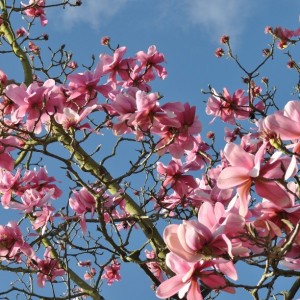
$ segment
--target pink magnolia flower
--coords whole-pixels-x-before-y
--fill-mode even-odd
[[[0,167],[5,169],[9,171],[12,171],[14,167],[14,159],[11,157],[10,152],[16,149],[21,146],[21,145],[18,139],[12,136],[11,137],[1,138],[0,139]]]
[[[210,148],[208,144],[202,141],[201,135],[197,135],[194,140],[194,144],[193,149],[185,151],[186,155],[186,168],[190,169],[191,170],[197,170],[203,168],[205,164],[209,162],[210,158],[209,154],[206,153]]]
[[[51,257],[51,247],[48,247],[45,252],[44,255],[44,259],[42,260],[38,258],[35,259],[37,263],[36,267],[38,270],[37,278],[37,282],[40,287],[44,287],[46,283],[46,281],[54,281],[57,276],[61,276],[65,275],[65,271],[60,265],[59,261],[56,259]]]
[[[41,193],[34,189],[27,189],[21,197],[21,203],[19,202],[10,202],[9,207],[9,208],[21,210],[25,213],[29,213],[33,212],[36,207],[40,208],[47,204],[52,196],[54,192],[54,190],[48,190],[45,194]]]
[[[163,186],[166,187],[170,186],[172,189],[180,195],[184,195],[188,194],[191,189],[194,189],[198,187],[197,183],[192,175],[185,175],[185,174],[189,169],[185,168],[182,164],[181,160],[177,159],[173,159],[167,166],[160,162],[157,163],[157,172],[162,175],[164,180],[163,182]]]
[[[41,232],[42,236],[45,232],[46,231],[48,222],[53,222],[55,215],[54,216],[55,208],[53,207],[48,205],[44,205],[40,211],[35,211],[33,214],[36,220],[32,221],[32,228],[35,230],[39,230],[37,229],[42,228]]]
[[[22,28],[19,28],[16,32],[17,37],[21,37],[25,35],[25,33],[28,37],[29,33],[24,27],[20,27]]]
[[[0,69],[0,83],[3,87],[4,86],[7,84],[8,79],[6,74]]]
[[[107,97],[112,88],[108,85],[98,85],[100,79],[103,74],[102,70],[97,66],[93,72],[89,71],[82,73],[72,74],[68,75],[69,84],[69,88],[68,92],[70,95],[68,98],[68,102],[76,101],[77,105],[74,108],[74,110],[78,109],[78,105],[81,107],[89,105],[90,106],[96,103],[96,94],[97,92],[101,93],[104,97]]]
[[[35,44],[34,42],[30,41],[29,40],[28,46],[31,52],[35,54],[38,54],[40,51],[40,47]]]
[[[136,60],[132,58],[124,59],[123,58],[126,52],[126,47],[119,47],[114,51],[113,56],[107,55],[109,54],[101,54],[99,63],[97,67],[98,68],[102,70],[103,75],[109,75],[109,77],[108,81],[114,83],[114,87],[116,87],[117,82],[117,74],[124,81],[126,81],[130,79],[130,69],[134,68],[135,62]]]
[[[286,268],[293,270],[300,270],[300,263],[299,254],[300,248],[299,243],[293,243],[291,247],[289,247],[289,249],[283,258],[280,262],[280,264],[284,266]],[[284,240],[279,244],[281,244],[280,246],[286,241]],[[299,237],[299,232],[298,235]]]
[[[287,47],[288,42],[291,42],[291,39],[300,35],[300,28],[299,28],[295,30],[291,30],[286,28],[281,27],[277,27],[275,28],[270,30],[270,32],[278,38],[280,39],[280,40],[277,46],[278,46],[279,49],[283,49]]]
[[[94,197],[84,188],[82,188],[79,192],[77,191],[73,191],[73,194],[69,200],[69,205],[80,218],[80,222],[82,229],[85,234],[86,231],[86,227],[85,214],[89,212],[91,212],[93,216],[96,208],[96,202]]]
[[[169,250],[189,262],[195,262],[201,259],[209,259],[223,255],[228,253],[232,258],[234,254],[239,254],[247,250],[246,249],[242,249],[239,243],[237,247],[229,239],[244,231],[245,220],[235,210],[231,211],[225,211],[224,206],[220,203],[216,203],[214,207],[209,202],[204,202],[200,207],[197,221],[185,221],[181,224],[173,224],[169,225],[165,228],[163,236]]]
[[[165,62],[165,58],[163,54],[157,51],[156,47],[157,46],[153,45],[148,48],[148,52],[146,53],[142,51],[139,51],[136,55],[137,60],[141,63],[141,67],[142,67],[146,68],[145,75],[142,77],[147,81],[152,81],[155,77],[155,75],[153,71],[154,68],[157,73],[158,77],[165,79],[167,76],[167,72],[165,68],[160,65],[161,63]]]
[[[300,138],[300,101],[290,101],[285,105],[284,109],[266,117],[262,123],[262,129],[269,132],[273,132],[281,138],[281,140],[291,140]]]
[[[37,170],[36,169],[29,171],[27,171],[24,175],[24,180],[27,181],[27,186],[28,186],[41,192],[42,193],[46,194],[47,192],[51,191],[51,197],[54,199],[58,199],[62,194],[62,190],[58,188],[56,184],[55,185],[56,180],[54,176],[49,176],[46,167],[42,167]]]
[[[152,128],[151,131],[161,137],[160,142],[158,143],[156,148],[159,149],[158,154],[161,155],[168,151],[175,158],[181,158],[184,154],[184,150],[191,150],[194,145],[195,135],[199,134],[202,128],[202,125],[198,118],[195,114],[196,109],[193,105],[192,107],[187,103],[184,104],[176,102],[165,106],[163,108],[171,116],[170,120],[172,120],[172,125],[166,124],[163,126],[159,125]],[[174,126],[174,118],[179,124]]]
[[[77,112],[70,108],[64,108],[63,112],[55,114],[55,119],[58,124],[61,124],[66,131],[70,129],[70,128],[82,130],[85,129],[92,130],[92,128],[90,124],[89,123],[85,123],[81,125],[80,124],[85,118],[97,108],[96,104],[93,105],[89,107],[85,108],[83,108],[79,115]]]
[[[256,205],[252,211],[252,216],[255,217],[253,224],[259,234],[263,236],[269,236],[272,238],[276,235],[281,238],[283,232],[288,235],[292,230],[291,226],[296,226],[299,220],[300,216],[300,205],[295,203],[295,199],[294,195],[297,189],[293,182],[288,183],[288,189],[291,190],[289,203],[280,206],[266,199]],[[286,222],[287,220],[290,225],[289,227]]]
[[[40,18],[41,25],[44,26],[48,23],[48,19],[47,21],[46,16],[44,9],[45,4],[46,0],[29,0],[29,4],[28,5],[21,3],[24,8],[24,14],[25,14],[29,17],[33,18],[38,17]]]
[[[230,165],[224,168],[220,174],[217,181],[218,187],[222,189],[237,187],[237,191],[241,199],[240,214],[244,216],[247,214],[250,188],[253,181],[258,195],[271,201],[280,206],[284,206],[290,202],[289,194],[282,185],[278,182],[285,178],[286,179],[295,174],[296,168],[296,163],[295,159],[285,158],[276,158],[277,154],[275,155],[274,159],[270,159],[268,163],[262,164],[266,144],[263,144],[259,149],[255,155],[252,154],[245,151],[242,147],[232,143],[225,145],[224,154]]]
[[[235,124],[235,119],[247,119],[250,113],[249,104],[249,100],[248,96],[244,96],[244,90],[239,89],[231,96],[226,88],[223,89],[223,94],[218,94],[214,89],[213,92],[214,94],[209,98],[207,103],[206,112],[209,115],[213,115],[216,117],[210,122],[213,122],[217,116],[218,117],[225,122],[232,124]]]
[[[34,252],[30,245],[25,242],[24,241],[22,234],[16,222],[9,222],[6,226],[0,225],[0,261],[7,260],[12,260],[21,261],[21,255],[22,253],[29,257],[33,256]]]
[[[17,124],[24,121],[28,131],[32,131],[39,134],[42,130],[42,125],[48,123],[51,115],[52,115],[58,111],[62,111],[64,105],[63,98],[58,92],[59,90],[56,88],[54,80],[50,79],[45,81],[42,86],[38,82],[34,82],[27,87],[23,83],[20,86],[13,84],[6,86],[6,94],[18,107],[12,112],[11,117],[12,122]]]
[[[120,264],[117,260],[113,260],[111,264],[112,265],[106,266],[104,268],[105,273],[103,274],[101,278],[107,280],[107,284],[110,285],[111,285],[115,282],[113,281],[119,281],[121,280],[120,271]]]
[[[9,208],[12,194],[14,194],[21,197],[26,191],[32,191],[27,193],[25,202],[30,198],[29,194],[35,194],[40,199],[45,195],[51,193],[51,198],[56,199],[60,197],[63,192],[54,184],[55,178],[48,176],[46,168],[41,168],[38,170],[27,170],[22,176],[19,168],[14,175],[8,171],[0,170],[0,192],[3,194],[1,198],[1,202],[4,208]]]
[[[89,269],[91,270],[87,271],[86,272],[84,275],[84,279],[87,280],[91,280],[96,274],[96,270],[95,268],[91,268]]]
[[[192,262],[187,262],[172,252],[167,254],[166,259],[166,264],[176,275],[168,279],[160,284],[156,291],[157,297],[164,299],[168,298],[177,293],[181,300],[186,294],[187,300],[203,300],[200,289],[199,280],[208,287],[212,289],[221,290],[230,293],[235,293],[234,288],[228,287],[224,275],[229,277],[234,280],[237,280],[237,275],[233,262],[220,259],[218,260]],[[217,272],[218,269],[221,273]]]
[[[153,261],[146,263],[146,264],[149,269],[157,279],[161,282],[164,280],[163,275],[163,271],[160,265],[157,261]],[[150,259],[154,260],[156,257],[155,251],[153,251],[145,250],[145,254],[148,259]]]

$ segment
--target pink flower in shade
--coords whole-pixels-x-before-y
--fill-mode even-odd
[[[43,26],[47,25],[48,21],[46,18],[46,15],[44,10],[45,2],[47,1],[43,0],[29,0],[29,4],[28,5],[21,3],[24,8],[23,12],[29,17],[33,18],[38,17],[40,18],[41,25]]]
[[[21,255],[22,253],[31,258],[34,254],[34,252],[30,245],[24,242],[22,234],[16,222],[9,222],[6,226],[0,225],[0,261],[7,260],[15,260],[19,262],[21,261]]]
[[[59,261],[56,259],[51,257],[51,247],[47,247],[47,248],[44,254],[44,259],[42,260],[38,258],[35,259],[37,263],[36,267],[38,270],[37,278],[37,282],[40,287],[44,287],[46,283],[46,281],[54,281],[57,276],[63,276],[66,274],[65,270],[61,267]]]
[[[73,191],[73,194],[69,200],[69,204],[76,214],[80,218],[80,222],[81,226],[83,232],[86,233],[86,227],[85,214],[89,212],[91,212],[93,216],[96,206],[96,202],[94,197],[84,188],[82,188],[79,192],[77,191]]]
[[[280,185],[279,181],[291,177],[296,172],[296,163],[295,158],[278,158],[278,153],[266,163],[262,166],[266,144],[263,144],[259,149],[255,155],[252,154],[245,151],[242,147],[232,143],[225,145],[224,154],[230,165],[224,168],[220,174],[217,181],[218,187],[222,189],[237,187],[237,191],[241,199],[240,214],[244,216],[247,214],[250,188],[253,181],[258,195],[271,201],[280,206],[284,206],[290,202],[289,194],[284,187]]]
[[[155,77],[153,70],[154,68],[159,78],[165,79],[167,76],[167,72],[165,68],[160,65],[161,63],[165,62],[165,58],[163,54],[157,51],[156,47],[157,46],[153,45],[148,48],[148,52],[146,53],[142,51],[139,51],[136,55],[137,60],[141,63],[141,67],[146,68],[146,72],[144,76],[142,77],[147,81],[152,81]]]
[[[108,285],[112,285],[115,281],[119,281],[121,280],[120,271],[120,264],[117,260],[113,260],[109,266],[105,266],[104,269],[105,273],[103,274],[101,278],[104,279],[106,279]]]
[[[165,299],[170,297],[177,293],[180,299],[186,297],[187,300],[203,300],[200,289],[200,285],[202,283],[210,289],[221,290],[230,293],[235,293],[234,288],[228,287],[224,275],[229,277],[234,280],[237,280],[237,275],[233,262],[220,259],[209,261],[200,261],[193,263],[187,262],[172,252],[167,254],[166,259],[166,264],[176,275],[165,281],[160,284],[156,291],[157,298]],[[200,284],[199,284],[198,280],[200,280]]]
[[[231,96],[226,88],[223,88],[223,94],[219,94],[213,89],[213,94],[208,100],[206,110],[207,115],[213,115],[216,117],[210,122],[213,122],[217,116],[218,117],[225,122],[232,124],[235,124],[235,119],[248,119],[250,111],[249,106],[249,97],[244,95],[244,90],[238,90]]]
[[[244,231],[245,220],[237,213],[235,208],[233,211],[225,211],[224,206],[220,203],[216,203],[214,207],[209,202],[204,202],[200,208],[197,221],[185,221],[181,224],[173,224],[169,225],[165,228],[163,236],[169,250],[189,262],[195,262],[201,259],[211,259],[228,253],[232,257],[236,254],[240,254],[245,252],[248,250],[240,247],[240,242],[236,245],[230,241],[231,236],[235,239],[236,235]]]
[[[262,130],[273,133],[280,137],[281,140],[291,140],[300,138],[300,101],[290,101],[285,105],[284,109],[266,117],[262,123]]]
[[[160,264],[156,261],[152,261],[147,263],[146,264],[149,269],[157,279],[161,282],[164,280],[163,274],[163,270],[161,268]],[[155,252],[153,251],[145,250],[145,254],[148,259],[150,259],[155,260],[156,256]]]
[[[189,175],[185,175],[185,174],[188,170],[182,164],[181,160],[177,159],[173,159],[169,164],[168,166],[167,166],[160,162],[157,163],[157,172],[163,176],[164,182],[163,180],[163,185],[165,188],[169,186],[170,187],[181,196],[186,194],[192,189],[194,189],[198,187],[198,186],[193,176]]]

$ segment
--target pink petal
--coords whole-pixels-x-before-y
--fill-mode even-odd
[[[226,167],[228,168],[223,169],[219,176],[217,180],[217,184],[220,189],[225,189],[235,187],[240,185],[245,184],[250,180],[249,169],[242,167]]]
[[[182,278],[184,274],[179,274],[165,281],[160,284],[156,291],[156,296],[159,298],[163,299],[168,298],[172,296],[177,293],[180,289],[184,287],[187,284],[182,282]]]
[[[247,152],[240,146],[233,143],[230,143],[225,146],[224,150],[224,154],[226,158],[232,166],[234,166],[246,168],[250,170],[254,167],[254,156],[251,154]]]

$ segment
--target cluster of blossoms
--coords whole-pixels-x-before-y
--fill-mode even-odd
[[[165,79],[167,74],[164,55],[151,45],[146,52],[140,51],[133,57],[125,58],[126,46],[114,50],[112,54],[101,54],[94,70],[69,74],[66,84],[59,84],[52,79],[42,81],[38,79],[29,85],[8,84],[7,76],[1,71],[0,76],[1,89],[3,93],[0,103],[1,131],[4,135],[0,140],[0,181],[1,203],[4,208],[19,210],[30,217],[33,229],[42,237],[55,219],[60,217],[65,221],[78,221],[84,235],[88,230],[87,216],[99,215],[105,224],[113,223],[118,230],[125,227],[129,214],[126,210],[126,191],[120,190],[112,195],[105,186],[99,188],[99,183],[82,185],[80,189],[73,189],[68,204],[74,212],[73,216],[58,214],[51,201],[61,197],[62,191],[56,186],[54,177],[49,177],[45,168],[23,171],[19,168],[14,172],[15,163],[13,152],[24,148],[33,135],[38,139],[44,136],[56,138],[58,128],[60,134],[73,138],[80,132],[98,133],[104,127],[112,130],[115,135],[132,134],[138,142],[150,141],[152,154],[165,155],[170,158],[169,162],[157,162],[156,169],[161,186],[150,198],[155,201],[155,210],[163,216],[180,218],[175,209],[182,208],[191,211],[197,219],[188,218],[181,223],[168,225],[164,230],[163,239],[170,252],[166,256],[166,265],[175,275],[165,280],[163,269],[155,252],[146,251],[148,260],[145,264],[161,284],[157,288],[156,293],[159,298],[168,298],[178,293],[179,298],[202,299],[201,287],[235,293],[234,284],[230,281],[239,279],[234,263],[240,259],[264,256],[266,250],[272,241],[275,249],[287,249],[276,253],[278,264],[293,270],[300,270],[299,247],[300,247],[298,189],[297,183],[292,180],[297,175],[300,151],[300,101],[289,101],[285,108],[258,121],[253,133],[244,133],[238,127],[231,131],[227,129],[225,139],[227,143],[221,154],[221,159],[214,160],[211,145],[203,141],[200,133],[203,127],[196,114],[196,107],[178,102],[161,104],[161,95],[151,91],[150,83],[156,78]],[[43,288],[47,281],[54,281],[57,276],[64,276],[66,272],[50,247],[46,248],[43,259],[38,258],[34,250],[25,240],[16,222],[11,222],[5,226],[0,226],[0,261],[10,261],[21,262],[25,255],[27,266],[36,272],[38,285]],[[248,96],[243,89],[238,89],[231,95],[225,87],[222,93],[217,93],[213,88],[207,102],[206,113],[234,127],[240,121],[252,118],[254,113],[266,113],[266,105],[260,97],[254,104],[263,89],[251,82]],[[31,18],[39,17],[43,26],[47,24],[44,10],[45,0],[30,0],[29,4],[23,4],[23,13]],[[101,278],[107,280],[108,285],[120,280],[120,263],[112,257],[110,264],[105,265]],[[293,31],[277,28],[268,30],[281,41],[281,48],[300,34],[299,30]],[[85,280],[93,279],[98,273],[89,260],[77,264],[90,269],[84,276]],[[91,117],[93,113],[102,114],[105,120],[101,126],[96,126]],[[32,42],[28,47],[35,55],[40,51]],[[204,169],[202,177],[197,179],[191,174]],[[104,37],[101,44],[110,46],[110,38]],[[254,203],[254,193],[263,200]],[[222,37],[222,43],[229,43],[229,37]],[[220,48],[216,54],[221,57],[225,52]],[[70,68],[75,69],[77,65],[72,61]],[[232,143],[240,138],[240,144]],[[107,100],[101,102],[99,95]]]

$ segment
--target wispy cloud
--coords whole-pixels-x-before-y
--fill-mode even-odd
[[[225,34],[230,35],[233,40],[236,40],[238,36],[242,33],[247,20],[253,13],[253,9],[255,8],[255,4],[250,0],[182,0],[178,2],[175,0],[169,2],[174,6],[169,6],[169,12],[172,13],[172,11],[178,15],[182,22],[187,26],[201,26],[214,40],[218,36]],[[167,5],[164,5],[164,9],[166,9]],[[164,14],[166,14],[165,10]]]
[[[250,16],[251,1],[245,0],[216,0],[210,1],[203,0],[199,1],[187,1],[187,9],[192,21],[197,24],[204,25],[206,29],[215,33],[223,34],[225,33],[236,36],[236,35],[240,34],[243,29],[246,18]]]
[[[64,28],[68,29],[72,28],[76,24],[81,23],[85,23],[92,27],[92,28],[96,28],[114,16],[127,4],[128,0],[86,0],[88,1],[83,1],[83,3],[78,9],[74,8],[68,8],[63,11],[61,17],[60,15],[61,20],[61,24]]]

